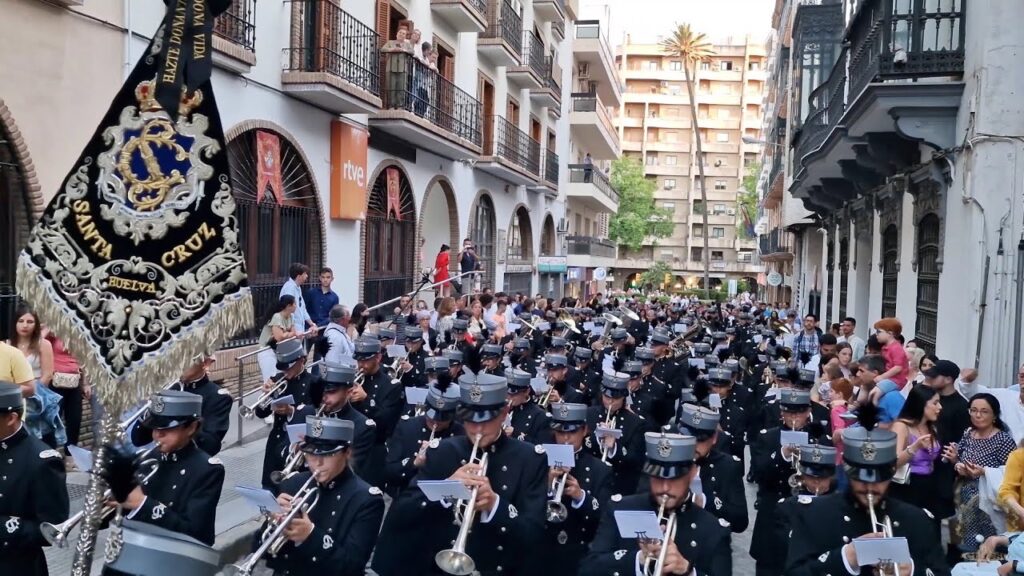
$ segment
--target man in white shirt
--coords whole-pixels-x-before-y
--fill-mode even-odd
[[[308,281],[309,271],[308,266],[300,263],[292,263],[289,268],[289,280],[286,281],[280,290],[279,297],[290,295],[294,297],[297,305],[293,320],[297,332],[301,333],[306,331],[315,327],[306,308],[301,285]]]
[[[840,343],[846,342],[852,347],[852,361],[858,361],[864,356],[866,344],[864,340],[855,334],[856,326],[856,319],[851,317],[847,317],[840,323],[840,337],[836,340]]]
[[[343,305],[336,305],[329,311],[330,323],[324,331],[324,335],[330,344],[330,348],[325,357],[325,362],[330,365],[337,365],[345,363],[352,364],[354,351],[353,344],[347,333],[347,327],[351,317],[350,309]]]

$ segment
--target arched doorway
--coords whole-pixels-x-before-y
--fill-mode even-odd
[[[482,271],[481,285],[493,287],[495,282],[495,249],[496,219],[494,206],[490,196],[486,193],[481,192],[473,208],[469,225],[469,237],[474,245]]]
[[[41,207],[41,199],[30,159],[19,154],[15,141],[21,138],[4,103],[0,99],[0,224],[4,228],[0,235],[0,242],[4,243],[0,249],[0,339],[10,338],[9,329],[12,324],[12,316],[18,300],[15,289],[16,265],[19,253],[24,246]]]
[[[290,265],[294,263],[306,264],[311,270],[310,277],[314,282],[323,263],[324,252],[321,209],[316,184],[304,154],[283,130],[268,124],[264,127],[244,129],[228,139],[227,154],[234,192],[241,245],[244,251],[256,318],[254,327],[230,340],[225,347],[234,347],[255,344],[261,329],[260,322],[275,305]]]
[[[941,222],[936,214],[930,213],[923,217],[918,225],[917,272],[917,313],[915,336],[919,346],[934,354],[937,332],[937,315],[939,284],[939,274],[938,259],[940,244],[940,232]]]
[[[365,224],[363,301],[372,306],[409,292],[413,289],[416,215],[412,190],[406,174],[396,165],[389,165],[379,171],[370,189]]]
[[[882,300],[881,317],[896,317],[898,281],[898,257],[899,231],[896,225],[889,225],[884,231],[882,237]]]
[[[539,271],[539,292],[549,299],[561,300],[563,292],[563,271],[554,271],[549,267]],[[540,240],[540,256],[555,256],[557,251],[557,243],[554,221],[549,213],[545,218],[542,228],[542,232]]]
[[[433,267],[442,244],[448,245],[451,249],[449,263],[449,275],[456,275],[459,268],[458,254],[461,249],[461,241],[458,228],[458,215],[455,195],[450,183],[442,177],[436,177],[428,186],[423,199],[419,219],[419,236],[421,243],[419,260],[421,269],[430,271]]]
[[[504,276],[504,291],[508,293],[521,292],[532,295],[533,264],[534,259],[532,227],[529,213],[524,206],[520,206],[514,211],[507,236],[507,253],[506,272]]]

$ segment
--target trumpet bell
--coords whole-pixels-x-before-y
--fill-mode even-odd
[[[607,312],[602,314],[602,316],[606,322],[617,326],[622,324],[623,322],[619,317]]]
[[[555,501],[548,501],[547,503],[546,518],[549,523],[563,523],[567,518],[567,509],[563,503]]]
[[[475,563],[471,557],[467,554],[453,549],[447,549],[439,552],[435,555],[435,561],[438,566],[447,573],[457,576],[467,576],[471,574],[475,571]]]
[[[618,309],[620,312],[632,320],[635,321],[641,320],[640,319],[639,315],[624,305],[620,305]]]
[[[52,546],[59,548],[65,547],[67,533],[70,529],[66,522],[58,525],[43,522],[40,526],[40,532],[45,540]]]
[[[578,335],[582,333],[577,326],[575,321],[569,313],[563,311],[558,317],[558,320],[562,322],[569,330]]]
[[[293,473],[286,473],[282,471],[272,471],[270,475],[270,479],[273,484],[279,484],[290,477]]]

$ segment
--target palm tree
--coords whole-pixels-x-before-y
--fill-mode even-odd
[[[699,184],[702,206],[704,288],[706,297],[710,295],[709,249],[708,206],[706,193],[703,152],[698,123],[696,103],[694,96],[693,78],[696,72],[697,64],[708,60],[714,53],[713,46],[703,33],[694,32],[688,23],[678,24],[669,37],[659,42],[666,55],[679,57],[682,61],[689,98],[694,135],[695,135]],[[694,71],[691,75],[691,65]]]

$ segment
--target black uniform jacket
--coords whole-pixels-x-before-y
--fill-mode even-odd
[[[225,477],[225,470],[219,459],[211,457],[192,442],[179,451],[160,455],[158,471],[141,487],[146,498],[140,507],[125,516],[130,519],[155,525],[165,529],[190,536],[208,545],[213,545],[215,538],[215,524],[216,510]]]
[[[42,547],[47,545],[39,529],[41,523],[59,524],[69,517],[69,500],[66,485],[64,462],[62,455],[28,433],[22,426],[13,436],[0,441],[0,513],[0,565],[5,573],[30,576],[48,574],[46,561]]]
[[[601,516],[602,508],[607,505],[608,499],[611,495],[611,468],[582,448],[576,455],[576,462],[570,474],[586,493],[580,507],[575,506],[569,497],[563,496],[561,502],[565,506],[567,514],[565,521],[561,523],[548,522],[546,526],[545,545],[548,574],[577,574],[580,561],[587,552],[596,532]]]
[[[544,533],[548,470],[546,458],[530,444],[502,436],[488,450],[487,476],[499,499],[488,523],[483,521],[487,511],[479,511],[467,542],[466,553],[474,559],[477,571],[483,576],[544,574],[540,550]],[[393,503],[382,528],[380,541],[374,554],[373,568],[380,576],[445,574],[435,564],[435,553],[451,547],[459,528],[453,521],[453,508],[440,502],[430,502],[415,485],[419,480],[445,480],[469,459],[473,444],[466,436],[447,438],[435,449],[429,450],[426,462],[410,486]]]
[[[267,565],[277,574],[349,576],[362,575],[378,537],[378,530],[384,514],[384,503],[381,490],[366,483],[347,467],[338,477],[318,487],[318,503],[308,514],[314,526],[310,535],[299,545],[287,541],[276,556],[267,556]],[[294,495],[311,476],[306,471],[287,480],[282,485],[282,493]]]
[[[873,532],[868,510],[860,506],[848,491],[815,498],[810,504],[798,508],[792,519],[792,534],[788,541],[787,561],[784,573],[788,576],[823,576],[827,574],[847,574],[844,564],[842,549],[845,544],[862,535]],[[877,508],[879,519],[889,515],[894,527],[894,536],[906,538],[914,565],[913,576],[949,576],[950,570],[946,564],[940,542],[934,538],[932,520],[918,507],[887,497]],[[873,575],[873,567],[861,567],[860,575]]]
[[[205,374],[201,379],[183,385],[183,391],[200,395],[202,399],[202,421],[201,426],[194,440],[198,447],[211,456],[217,455],[221,449],[223,439],[229,430],[230,422],[230,414],[233,400],[230,392],[210,380]]]
[[[406,487],[419,470],[414,465],[415,458],[420,450],[421,442],[425,442],[430,438],[431,430],[427,425],[426,416],[419,416],[411,417],[403,416],[394,433],[387,443],[387,457],[385,475],[387,490],[390,494],[395,495]],[[435,439],[439,441],[454,435],[464,435],[464,429],[460,423],[452,422],[447,428],[435,434]]]
[[[382,474],[378,471],[369,469],[369,460],[376,441],[377,432],[375,422],[353,408],[351,404],[347,403],[340,410],[324,415],[328,417],[353,421],[353,439],[349,467],[359,475],[361,479],[373,486],[382,486],[378,482],[382,482]]]
[[[264,454],[264,459],[261,480],[262,487],[277,494],[278,486],[271,481],[271,473],[283,469],[290,454],[291,444],[287,430],[287,426],[291,424],[303,424],[308,416],[314,415],[316,411],[313,406],[305,405],[295,406],[288,416],[274,413],[270,407],[256,409],[255,413],[258,418],[265,418],[273,413],[273,423],[268,436]]]
[[[510,437],[533,444],[553,443],[553,434],[550,428],[550,415],[534,401],[528,401],[511,410],[511,426],[513,430]]]
[[[699,461],[699,474],[705,499],[704,508],[717,517],[727,521],[732,532],[740,533],[745,531],[749,523],[747,504],[743,482],[743,462],[737,457],[713,448],[705,459]]]
[[[617,440],[615,452],[607,458],[607,462],[612,465],[612,492],[624,494],[631,494],[635,492],[640,476],[645,454],[644,433],[650,430],[649,423],[640,416],[626,409],[620,409],[612,418],[612,427],[622,430],[622,436]],[[588,420],[591,430],[595,430],[598,423],[604,424],[607,417],[607,410],[603,407],[594,406],[588,409]],[[592,432],[585,440],[585,446],[600,460],[602,453],[602,445]]]
[[[732,576],[731,536],[729,531],[720,520],[707,511],[688,503],[676,510],[676,532],[674,541],[681,555],[688,560],[699,576]],[[607,576],[617,573],[621,575],[631,575],[636,573],[637,554],[639,550],[638,540],[621,538],[614,516],[616,510],[652,511],[657,513],[659,508],[649,493],[628,496],[614,495],[605,510],[589,553],[584,559],[579,572],[579,576]]]

